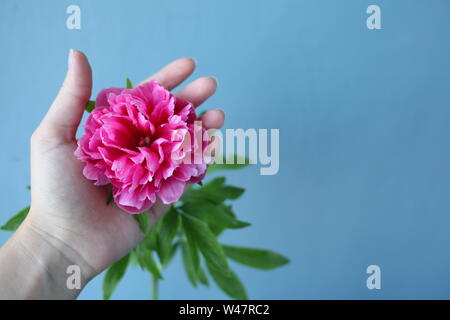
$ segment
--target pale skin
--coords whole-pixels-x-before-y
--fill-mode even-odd
[[[75,299],[88,282],[115,261],[121,258],[137,245],[144,236],[133,217],[120,209],[114,203],[107,205],[107,188],[94,186],[92,181],[87,180],[82,174],[83,165],[73,154],[76,148],[76,131],[80,123],[86,103],[91,96],[92,82],[92,71],[86,56],[79,51],[70,51],[69,56],[68,71],[62,87],[50,108],[31,138],[31,208],[28,216],[19,228],[0,250],[0,299]],[[156,80],[171,91],[189,77],[195,68],[195,61],[189,58],[181,58],[169,64],[144,81]],[[217,83],[213,77],[202,77],[190,82],[176,94],[198,106],[208,99],[216,91]],[[203,125],[208,129],[220,128],[223,124],[225,114],[220,109],[208,110],[202,117]],[[81,289],[68,289],[66,283],[68,275],[66,271],[69,265],[79,265],[82,274]],[[152,224],[164,214],[168,207],[158,200],[151,209],[150,220]]]

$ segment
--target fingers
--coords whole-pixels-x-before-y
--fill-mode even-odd
[[[195,63],[193,59],[189,58],[181,58],[176,60],[164,67],[152,76],[141,82],[141,84],[151,80],[156,80],[167,89],[171,90],[188,78],[193,72],[195,68]],[[214,94],[218,86],[216,78],[210,77],[203,77],[195,80],[179,91],[176,96],[188,101],[192,103],[196,108]],[[217,109],[207,111],[201,118],[204,126],[208,129],[215,128],[219,128],[223,125],[224,119],[224,111]]]
[[[182,82],[188,78],[193,72],[195,68],[195,61],[191,58],[181,58],[172,62],[161,69],[153,75],[140,83],[141,84],[153,80],[157,81],[168,90],[171,90],[177,86]]]
[[[176,95],[178,97],[191,102],[196,107],[200,105],[212,95],[213,95],[217,88],[217,80],[212,77],[203,77],[195,80],[179,91]]]
[[[156,80],[168,90],[172,90],[173,89],[189,77],[193,72],[195,68],[195,63],[193,59],[189,58],[181,58],[172,62],[145,80],[141,82],[141,84],[151,80]],[[202,77],[190,83],[184,88],[177,93],[177,96],[191,102],[196,106],[200,105],[202,103],[214,93],[217,87],[217,81],[211,77]]]
[[[196,108],[200,105],[215,93],[218,85],[216,79],[212,77],[203,77],[197,79],[190,83],[179,91],[176,96],[192,103]],[[218,129],[222,127],[224,122],[225,115],[223,111],[219,109],[207,110],[201,118],[203,126],[207,129]]]
[[[68,69],[64,82],[57,96],[37,130],[41,134],[65,142],[74,141],[77,128],[80,122],[87,102],[91,94],[92,84],[92,70],[86,57],[81,51],[71,50],[69,54]]]
[[[212,109],[214,110],[209,110],[202,115],[200,119],[201,119],[203,126],[207,129],[218,129],[222,127],[224,122],[225,116],[224,112],[220,109]]]

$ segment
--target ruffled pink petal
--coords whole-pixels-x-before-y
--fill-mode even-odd
[[[86,178],[90,180],[95,180],[95,185],[105,185],[109,183],[108,179],[106,177],[102,171],[100,170],[94,165],[90,163],[87,163],[83,170],[83,173]]]
[[[170,179],[166,180],[162,183],[160,191],[158,193],[159,198],[163,201],[164,204],[169,204],[178,201],[184,191],[185,183],[181,181],[174,178],[168,178]]]
[[[113,93],[117,95],[121,93],[123,90],[124,89],[112,87],[114,88],[109,88],[101,90],[97,95],[95,103],[96,109],[98,108],[109,107],[109,104],[107,98],[108,94]]]

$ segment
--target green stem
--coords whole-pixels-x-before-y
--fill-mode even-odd
[[[156,276],[154,275],[152,275],[152,299],[154,300],[158,300],[158,280]]]

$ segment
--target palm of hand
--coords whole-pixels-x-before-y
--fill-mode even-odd
[[[82,175],[83,165],[74,155],[76,147],[75,133],[82,116],[85,104],[90,95],[91,79],[90,67],[84,55],[79,52],[74,52],[64,86],[40,126],[33,135],[31,145],[32,201],[29,220],[35,229],[39,232],[48,234],[59,241],[63,241],[74,250],[98,273],[131,250],[144,236],[132,215],[121,210],[113,203],[107,204],[108,191],[106,187],[98,187]],[[169,89],[174,88],[192,73],[195,66],[191,59],[179,59],[162,69],[149,79],[156,79]],[[178,95],[198,105],[214,93],[216,86],[215,80],[211,78],[199,78],[182,89]],[[202,118],[205,127],[218,128],[223,124],[223,111],[211,110],[204,114]],[[150,211],[150,225],[163,215],[168,207],[158,200]]]
[[[36,168],[37,173],[33,172],[32,205],[31,217],[35,227],[56,237],[74,239],[75,248],[92,267],[99,272],[128,252],[141,240],[143,235],[133,217],[120,209],[113,203],[107,204],[108,190],[104,187],[97,187],[82,175],[83,164],[72,155],[77,144],[71,143],[64,145],[59,145],[49,149],[44,148],[33,153],[32,158],[33,169]],[[35,212],[45,212],[34,217]],[[158,215],[162,215],[164,210],[160,210]]]

